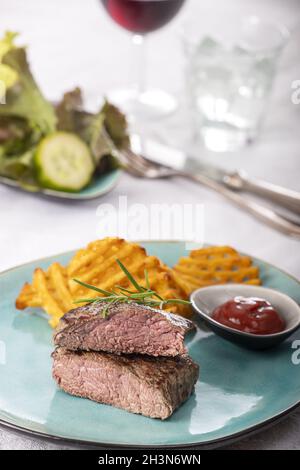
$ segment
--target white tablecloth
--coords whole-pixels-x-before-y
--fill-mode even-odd
[[[31,260],[82,246],[99,236],[96,209],[100,203],[109,203],[118,207],[119,196],[128,195],[128,204],[139,202],[147,206],[151,203],[204,203],[205,241],[216,244],[226,244],[272,263],[296,276],[300,276],[299,242],[288,238],[266,227],[204,188],[184,181],[143,181],[124,175],[115,190],[101,199],[88,202],[66,202],[41,198],[0,186],[0,270]],[[284,22],[294,31],[290,44],[283,57],[273,92],[269,110],[260,139],[252,146],[233,154],[211,154],[199,146],[196,150],[200,157],[229,168],[242,167],[252,175],[299,190],[300,106],[291,102],[291,85],[293,80],[300,79],[300,28],[296,27],[300,19],[300,6],[298,0],[264,0],[246,1],[189,0],[181,14],[171,25],[149,37],[148,54],[148,81],[153,86],[161,86],[182,97],[183,91],[183,60],[177,28],[186,15],[199,23],[199,30],[207,30],[210,23],[217,16],[227,22],[252,13]],[[22,33],[20,42],[28,44],[30,60],[35,74],[46,95],[52,99],[57,99],[63,91],[79,85],[84,89],[89,105],[95,107],[107,90],[128,84],[132,78],[129,73],[130,45],[126,33],[110,21],[96,0],[43,1],[39,0],[1,0],[1,29],[17,30]],[[280,448],[291,449],[300,447],[300,413],[268,430],[236,444],[232,448]],[[143,127],[143,132],[171,145],[183,148],[190,143],[190,125],[185,112],[180,110],[169,119]],[[7,430],[0,430],[0,448],[36,448],[63,448],[58,445],[42,442],[37,439],[18,436]]]

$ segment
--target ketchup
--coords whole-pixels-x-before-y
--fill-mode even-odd
[[[264,299],[252,297],[244,298],[246,297],[237,296],[216,308],[212,314],[212,318],[218,322],[229,327],[245,332],[260,335],[272,334],[285,330],[285,322],[271,304]]]

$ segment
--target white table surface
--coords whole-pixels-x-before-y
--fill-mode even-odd
[[[272,263],[300,278],[300,259],[299,242],[288,238],[264,226],[206,189],[179,180],[154,182],[136,180],[124,174],[115,190],[100,200],[77,203],[44,199],[0,186],[0,270],[38,258],[79,247],[98,237],[96,209],[100,203],[110,203],[118,207],[118,196],[127,195],[128,204],[138,202],[147,205],[151,203],[203,203],[205,208],[205,241],[216,244],[226,244]],[[184,10],[172,24],[149,37],[148,54],[148,78],[151,85],[164,87],[182,97],[183,91],[183,61],[177,29],[185,16],[199,22],[199,31],[207,30],[216,17],[228,22],[252,13],[284,22],[294,30],[291,42],[283,57],[274,88],[267,118],[259,140],[251,146],[237,153],[227,154],[213,154],[206,151],[200,145],[194,149],[204,158],[229,168],[242,167],[252,175],[299,190],[300,150],[300,106],[291,103],[291,82],[300,78],[300,26],[300,6],[297,0],[229,0],[222,2],[215,0],[189,0]],[[30,60],[35,74],[46,95],[52,99],[57,99],[63,91],[79,85],[84,89],[89,104],[94,108],[108,89],[125,85],[131,81],[128,64],[130,57],[129,36],[108,19],[96,0],[51,0],[1,0],[1,29],[16,30],[22,32],[21,41],[28,44]],[[300,449],[300,411],[270,429],[232,445],[236,449]],[[190,127],[186,113],[181,110],[171,118],[145,126],[141,130],[146,134],[178,147],[185,148],[190,142]],[[0,449],[50,449],[67,447],[22,436],[0,428]]]

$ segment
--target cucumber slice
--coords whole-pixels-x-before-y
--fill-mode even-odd
[[[56,132],[42,139],[38,146],[35,155],[34,160],[38,182],[44,187],[57,190],[71,192],[79,191],[89,183],[95,169],[92,157],[88,147],[81,139],[74,134],[66,132]]]

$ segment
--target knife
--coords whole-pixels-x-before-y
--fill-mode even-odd
[[[133,139],[132,144],[135,151],[141,151],[150,159],[159,163],[171,166],[175,169],[184,171],[193,175],[197,174],[205,176],[235,191],[244,191],[260,197],[280,206],[300,216],[300,193],[259,179],[249,177],[245,171],[241,170],[229,171],[212,165],[206,162],[197,160],[193,157],[184,153],[183,151],[169,147],[159,142],[149,139],[136,141]]]

